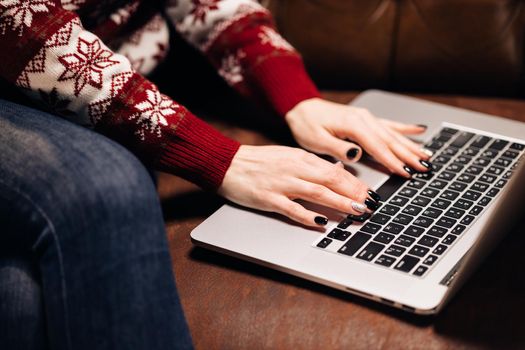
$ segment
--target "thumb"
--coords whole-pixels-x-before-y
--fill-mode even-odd
[[[343,140],[332,135],[327,133],[319,139],[319,151],[322,153],[327,154],[346,163],[351,162],[357,162],[361,158],[362,154],[362,150],[357,144]]]

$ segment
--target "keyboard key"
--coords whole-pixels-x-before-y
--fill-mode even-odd
[[[405,205],[408,201],[408,199],[404,197],[399,196],[395,196],[388,202],[391,204],[396,205],[401,207]]]
[[[428,171],[430,172],[420,173],[416,174],[415,177],[419,178],[417,179],[429,180],[436,174],[432,171]]]
[[[458,235],[459,235],[464,232],[464,231],[466,227],[466,226],[458,224],[454,228],[451,232],[452,233]]]
[[[446,170],[452,172],[456,172],[456,173],[461,171],[462,170],[464,166],[460,164],[456,163],[452,163],[451,165],[447,166]]]
[[[428,269],[428,267],[420,265],[414,270],[413,275],[418,276],[423,276],[424,274]]]
[[[512,162],[512,160],[505,158],[500,158],[496,160],[494,164],[498,166],[504,167],[508,167]]]
[[[448,133],[453,135],[457,133],[459,131],[456,129],[448,127],[445,127],[441,129],[441,132],[444,133]]]
[[[442,165],[437,164],[433,163],[432,162],[432,166],[431,168],[432,172],[437,172],[441,170],[442,169]]]
[[[463,156],[467,156],[471,157],[475,156],[479,153],[479,149],[477,148],[471,147],[473,148],[468,148],[464,151],[462,153]]]
[[[407,185],[414,188],[419,189],[425,186],[426,182],[425,181],[415,180],[417,179],[411,179]]]
[[[431,187],[433,187],[439,189],[443,189],[446,185],[447,183],[443,181],[438,180],[434,180],[428,185]]]
[[[467,174],[462,174],[456,179],[459,181],[463,182],[470,183],[475,179],[475,175]]]
[[[351,256],[355,254],[372,236],[368,234],[359,231],[350,238],[338,251],[340,253]]]
[[[422,208],[417,206],[411,205],[407,205],[402,211],[402,213],[414,216],[419,214],[421,212]]]
[[[465,165],[469,163],[472,159],[471,157],[467,157],[467,156],[462,155],[457,158],[456,158],[455,162],[459,163],[460,164]]]
[[[346,218],[340,222],[337,226],[337,227],[341,229],[345,229],[349,227],[353,222],[353,221],[347,218]]]
[[[412,221],[413,217],[408,215],[402,214],[398,214],[395,218],[394,216],[393,222],[403,225],[407,225]]]
[[[367,223],[361,227],[360,230],[369,233],[374,234],[378,232],[381,228],[379,225],[371,223]]]
[[[429,248],[417,245],[413,246],[408,253],[416,256],[421,257],[425,256],[429,251]]]
[[[417,243],[423,246],[432,247],[435,245],[436,245],[439,240],[436,238],[431,236],[425,235]]]
[[[433,226],[427,233],[432,236],[440,238],[444,236],[447,232],[448,230],[445,228],[437,226]]]
[[[400,209],[400,208],[395,206],[389,205],[385,205],[380,209],[380,213],[386,214],[392,216],[396,214]]]
[[[317,247],[324,248],[325,248],[333,241],[330,239],[325,237],[325,238],[322,239],[317,245]]]
[[[457,154],[458,150],[458,148],[452,147],[448,147],[442,151],[441,154],[444,155],[449,156],[453,156]]]
[[[513,172],[511,171],[506,171],[504,175],[501,177],[504,179],[508,179],[512,176]]]
[[[443,142],[445,143],[449,141],[452,137],[452,135],[446,133],[442,133],[433,138],[434,140]]]
[[[450,234],[446,236],[442,241],[442,243],[447,244],[445,245],[449,245],[451,244],[456,240],[457,236]]]
[[[404,248],[393,244],[386,249],[385,253],[388,254],[395,256],[400,256],[404,253],[406,249]]]
[[[373,260],[385,247],[386,246],[378,243],[372,242],[371,242],[358,254],[357,258],[364,260],[369,261]]]
[[[451,201],[455,199],[459,196],[459,193],[457,192],[447,190],[442,193],[441,192],[440,198]]]
[[[375,262],[376,264],[384,266],[389,267],[394,263],[396,259],[390,256],[384,255],[382,255],[378,257]]]
[[[379,196],[383,202],[386,202],[391,196],[393,194],[406,182],[406,179],[398,176],[390,176],[387,181],[386,181],[375,191]]]
[[[470,215],[466,215],[460,222],[460,224],[464,225],[468,225],[472,223],[475,218],[474,216]]]
[[[491,163],[491,159],[480,157],[481,158],[477,158],[473,163],[474,166],[483,167],[484,167]]]
[[[487,196],[493,197],[497,195],[498,194],[500,190],[496,188],[492,188],[487,194]]]
[[[498,150],[502,150],[509,142],[504,140],[496,139],[498,140],[494,140],[488,148],[491,149]]]
[[[347,239],[350,235],[350,232],[342,230],[335,228],[327,235],[328,237],[333,238],[337,240],[343,241]]]
[[[438,156],[432,160],[433,163],[444,164],[448,163],[451,159],[452,158],[447,156],[441,155]]]
[[[395,241],[394,243],[403,246],[408,247],[412,245],[415,241],[415,238],[408,236],[404,235],[400,235]]]
[[[426,228],[430,226],[434,221],[434,220],[429,218],[423,217],[419,217],[413,222],[415,226],[416,225],[421,226]]]
[[[521,151],[525,149],[525,145],[518,143],[514,143],[508,148],[513,149],[519,151]]]
[[[353,220],[353,221],[362,222],[366,221],[371,215],[370,213],[364,213],[360,215],[355,215],[351,214],[347,215],[347,218]]]
[[[374,241],[375,241],[386,244],[390,243],[395,237],[394,235],[388,234],[384,232],[380,232],[374,239]]]
[[[476,182],[469,188],[472,190],[474,190],[480,192],[485,192],[489,187],[489,185],[485,183],[481,182]]]
[[[384,215],[385,214],[375,213],[370,219],[371,222],[377,223],[383,225],[390,220],[390,216]]]
[[[461,182],[457,182],[457,181],[450,184],[449,189],[456,191],[461,192],[467,187],[467,184]]]
[[[445,245],[444,245],[441,244],[437,246],[432,252],[433,254],[437,254],[439,255],[443,254],[448,247]]]
[[[481,173],[483,170],[483,168],[482,167],[474,166],[468,166],[470,167],[466,168],[465,173],[473,175],[477,175]]]
[[[415,205],[422,206],[424,207],[425,206],[429,204],[431,200],[430,198],[419,196],[418,196],[414,198],[411,203]]]
[[[451,146],[459,148],[463,147],[474,135],[473,133],[466,132],[462,131],[464,132],[460,132],[459,134],[450,145]]]
[[[451,203],[452,202],[445,200],[441,199],[437,199],[430,205],[433,207],[440,209],[446,209]]]
[[[405,255],[395,266],[394,268],[401,271],[409,273],[420,260],[418,258],[407,255]]]
[[[429,255],[423,262],[423,264],[431,266],[436,260],[437,262],[438,257],[434,255]]]
[[[504,186],[507,182],[507,180],[498,180],[494,185],[495,187],[500,188],[504,187]]]
[[[454,207],[462,209],[467,210],[473,205],[473,202],[468,200],[462,199],[458,199],[453,205]]]
[[[479,206],[474,206],[469,212],[470,215],[472,215],[476,216],[480,214],[483,210],[483,207]]]
[[[492,149],[487,149],[489,150],[485,150],[481,155],[483,157],[484,157],[488,158],[493,159],[499,154],[499,151]]]
[[[504,168],[499,167],[495,166],[491,166],[487,169],[487,173],[490,174],[492,174],[497,176],[501,175],[504,171]]]
[[[417,193],[417,190],[412,188],[406,187],[405,188],[401,190],[398,194],[403,196],[411,198],[412,197]]]
[[[443,216],[435,224],[446,228],[451,228],[457,221],[457,220]]]
[[[467,190],[462,196],[461,198],[469,200],[476,201],[481,195],[481,193],[475,191],[469,190]]]
[[[465,213],[465,210],[460,209],[456,208],[451,208],[444,214],[447,216],[452,218],[457,219],[461,218]]]
[[[444,142],[438,141],[433,141],[431,142],[426,144],[425,147],[426,148],[430,149],[430,150],[434,151],[438,150],[444,146]]]
[[[456,174],[451,172],[443,171],[438,175],[438,179],[439,179],[443,180],[448,181],[452,180],[455,176]]]
[[[435,218],[439,217],[442,213],[444,211],[435,208],[429,207],[431,208],[427,208],[423,211],[422,215],[429,216],[427,217]]]
[[[479,200],[480,201],[476,204],[482,205],[480,206],[485,206],[489,203],[492,198],[486,196]]]
[[[411,225],[403,232],[404,234],[409,235],[414,237],[418,237],[425,231],[424,228],[419,227]]]
[[[470,146],[471,147],[483,148],[491,139],[490,137],[485,136],[481,135],[477,135],[474,139]]]
[[[389,223],[389,224],[385,226],[384,231],[387,232],[394,234],[399,234],[404,228],[404,226],[397,224],[393,223]]]
[[[428,187],[424,189],[420,194],[424,196],[432,198],[436,197],[439,193],[439,190]]]
[[[508,150],[502,154],[502,157],[511,158],[509,159],[514,159],[519,156],[519,153],[514,151]]]

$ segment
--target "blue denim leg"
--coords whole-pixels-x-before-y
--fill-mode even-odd
[[[116,143],[98,134],[46,113],[0,100],[0,246],[2,250],[28,252],[38,267],[49,343],[52,349],[160,349],[191,348],[191,340],[177,294],[158,196],[150,176],[142,164],[128,151]],[[0,322],[12,322],[18,318],[1,314]],[[24,325],[20,325],[18,337],[25,337]]]

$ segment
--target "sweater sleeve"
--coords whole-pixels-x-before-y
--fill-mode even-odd
[[[84,29],[78,16],[73,12],[65,10],[58,0],[23,1],[19,0],[1,0],[0,8],[0,77],[24,91],[27,95],[54,112],[75,122],[100,132],[118,141],[131,150],[148,165],[182,176],[201,186],[214,189],[219,186],[239,146],[237,142],[226,137],[196,117],[185,108],[160,92],[155,85],[133,70],[129,62],[124,56],[114,53],[94,34]]]
[[[223,78],[241,94],[263,99],[271,105],[277,113],[283,116],[298,103],[306,99],[320,96],[319,92],[305,70],[302,59],[295,49],[279,35],[275,29],[270,13],[255,1],[250,0],[171,0],[168,3],[167,13],[180,34],[189,42],[205,54]]]

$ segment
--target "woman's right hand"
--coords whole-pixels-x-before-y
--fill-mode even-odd
[[[218,192],[226,198],[238,204],[265,211],[280,213],[302,224],[309,226],[322,226],[326,224],[327,220],[325,216],[307,209],[293,200],[300,199],[326,206],[344,213],[359,215],[377,208],[377,202],[371,198],[377,198],[377,194],[369,189],[366,185],[349,172],[345,170],[342,164],[334,164],[324,160],[313,154],[301,149],[282,146],[252,146],[242,145],[235,155]]]

